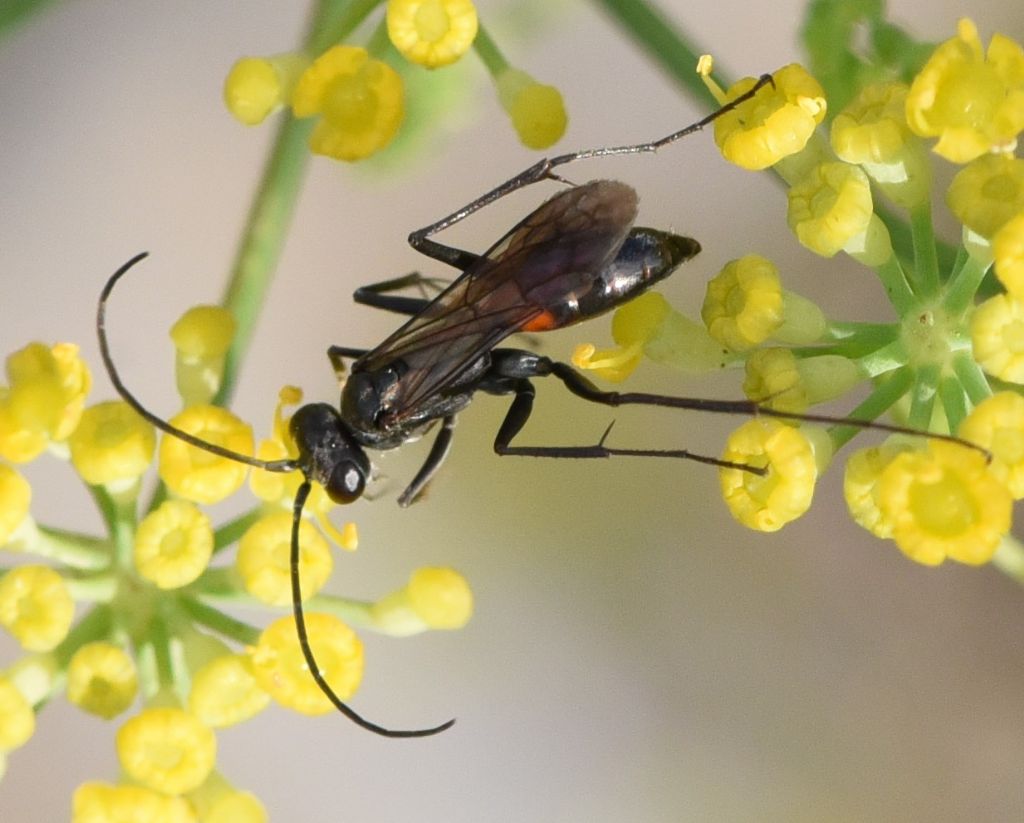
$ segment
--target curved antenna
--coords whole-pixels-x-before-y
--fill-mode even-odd
[[[251,466],[274,472],[286,473],[303,468],[298,461],[290,459],[270,461],[261,460],[205,441],[168,423],[147,409],[127,388],[121,379],[111,356],[105,328],[107,302],[116,284],[131,268],[148,256],[148,252],[142,252],[133,257],[114,272],[103,287],[97,306],[96,327],[101,357],[111,382],[118,393],[140,416],[160,430],[177,438],[190,445],[221,457]]]
[[[362,728],[385,737],[398,738],[426,737],[445,731],[455,723],[454,718],[435,727],[409,730],[387,729],[364,718],[341,700],[328,683],[321,672],[309,643],[302,602],[299,569],[299,531],[301,515],[306,500],[311,488],[311,483],[307,478],[299,487],[294,500],[290,557],[290,574],[293,612],[300,648],[310,673],[317,685],[338,711]]]

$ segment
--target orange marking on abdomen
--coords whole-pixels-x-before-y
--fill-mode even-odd
[[[520,330],[524,332],[537,332],[549,330],[555,328],[557,324],[555,316],[549,311],[543,311],[543,312],[523,325]]]

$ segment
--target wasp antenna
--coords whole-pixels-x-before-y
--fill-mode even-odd
[[[96,327],[101,357],[111,382],[118,393],[138,414],[157,428],[193,446],[222,457],[255,467],[275,472],[289,472],[301,468],[297,461],[291,460],[265,461],[239,453],[205,441],[172,425],[145,408],[123,383],[111,356],[105,327],[107,302],[117,282],[133,267],[148,256],[148,252],[143,252],[134,256],[115,271],[103,287],[97,306]]]
[[[956,435],[927,431],[894,424],[890,424],[873,420],[867,420],[851,417],[840,417],[810,413],[787,412],[769,408],[755,402],[755,414],[773,418],[860,428],[946,441],[981,453],[989,463],[992,459],[992,453],[984,447]]]
[[[310,673],[317,685],[338,711],[362,728],[385,737],[398,738],[427,737],[445,731],[456,723],[454,718],[434,727],[408,730],[391,729],[383,727],[364,718],[339,698],[321,672],[309,643],[302,603],[299,569],[300,548],[299,543],[299,529],[302,510],[311,488],[310,482],[306,479],[298,489],[294,500],[290,557],[290,574],[293,612],[299,645]]]

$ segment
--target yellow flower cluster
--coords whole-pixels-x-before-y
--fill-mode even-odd
[[[962,443],[901,436],[854,454],[846,465],[845,497],[854,520],[922,564],[987,562],[1010,540],[1011,502],[1024,496],[1024,162],[1013,154],[1024,125],[1024,53],[1018,43],[997,33],[985,52],[973,22],[961,20],[956,37],[939,46],[911,83],[881,82],[866,86],[831,122],[827,139],[820,131],[828,108],[821,86],[799,65],[785,66],[755,96],[714,121],[716,141],[726,159],[746,169],[774,169],[788,186],[787,224],[800,244],[825,258],[844,252],[880,277],[897,319],[883,324],[831,320],[813,303],[782,288],[783,277],[769,260],[752,254],[730,262],[709,282],[701,316],[719,351],[704,348],[706,368],[745,364],[744,392],[764,409],[799,414],[868,382],[872,391],[850,416],[869,422],[891,409],[900,413],[895,423],[910,430],[960,436]],[[776,530],[808,510],[818,474],[859,429],[838,419],[825,429],[759,418],[740,427],[730,439],[722,460],[756,469],[722,468],[722,494],[735,517],[751,529]],[[617,348],[578,347],[574,362],[608,379],[623,380],[645,356],[690,371],[692,362],[674,355],[651,357],[652,344],[686,321],[659,296],[647,294],[617,312],[612,326]],[[933,154],[962,165],[946,192],[946,202],[963,227],[960,255],[941,263],[931,216],[933,170],[925,139],[936,138]],[[913,255],[895,253],[888,226],[895,218],[875,207],[879,193],[909,215]],[[754,86],[749,77],[724,92],[709,80],[710,59],[698,69],[723,105]],[[990,267],[1005,291],[983,299],[975,296]]]
[[[123,777],[117,783],[89,782],[76,789],[73,820],[266,821],[267,813],[256,796],[233,787],[217,770],[217,730],[251,718],[273,701],[300,712],[317,715],[334,709],[311,676],[300,649],[293,615],[278,617],[263,631],[220,611],[225,604],[290,608],[291,504],[301,478],[258,471],[251,478],[257,501],[251,509],[218,528],[203,507],[225,500],[245,483],[246,467],[164,436],[158,445],[153,427],[121,400],[86,406],[91,377],[75,346],[31,344],[7,358],[7,383],[0,394],[0,548],[39,560],[0,567],[0,624],[25,651],[25,656],[0,668],[0,776],[10,753],[25,744],[35,731],[35,710],[60,694],[84,711],[111,721],[136,708],[119,726],[115,743]],[[472,598],[465,580],[452,569],[422,569],[401,589],[371,603],[317,594],[333,571],[329,540],[353,550],[357,541],[353,524],[337,530],[327,518],[335,504],[316,486],[299,527],[299,567],[309,640],[326,681],[346,700],[358,690],[364,669],[363,643],[350,625],[394,636],[463,626],[472,612]],[[183,409],[171,422],[204,440],[246,455],[254,451],[251,427],[224,409],[207,404],[217,392],[235,323],[221,308],[199,307],[188,312],[172,329]],[[33,487],[15,463],[26,463],[45,451],[70,462],[99,504],[108,535],[98,538],[37,524],[30,514]],[[260,444],[260,453],[274,458],[295,453],[284,408],[302,399],[297,389],[286,388],[275,411],[272,437]],[[155,460],[163,484],[148,509],[138,515],[141,480]],[[234,563],[211,568],[212,557],[238,542]]]
[[[401,73],[406,67],[393,68],[376,38],[368,47],[346,44],[337,39],[327,48],[261,57],[243,57],[234,64],[224,81],[224,102],[230,113],[244,125],[257,125],[278,110],[289,106],[295,118],[317,118],[309,139],[310,150],[314,153],[349,162],[361,160],[389,146],[397,134],[405,116],[405,83]],[[387,0],[384,22],[389,43],[409,64],[434,70],[458,62],[474,45],[493,78],[499,98],[524,146],[537,149],[548,148],[563,136],[567,121],[561,95],[555,87],[537,82],[525,72],[511,67],[479,23],[473,0]],[[348,36],[349,30],[331,33],[337,37]]]

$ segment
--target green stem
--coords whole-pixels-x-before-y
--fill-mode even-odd
[[[54,650],[54,658],[58,664],[59,668],[66,668],[73,654],[83,645],[90,642],[107,639],[111,630],[111,613],[109,607],[105,605],[98,605],[89,610],[74,626],[65,638]]]
[[[1011,535],[1005,535],[992,560],[993,565],[1020,585],[1024,585],[1024,547],[1019,540]]]
[[[940,401],[947,420],[950,432],[955,434],[967,413],[967,397],[963,386],[955,375],[946,375],[940,380],[938,388]]]
[[[258,506],[243,514],[216,529],[214,536],[214,555],[233,544],[256,522],[263,516],[263,509]]]
[[[973,299],[985,276],[990,266],[969,255],[947,287],[942,302],[943,307],[950,316],[959,316],[973,303]]]
[[[930,200],[925,200],[911,209],[911,227],[914,250],[914,259],[913,286],[916,293],[923,297],[931,297],[937,293],[939,285],[939,271],[936,244],[932,219]]]
[[[890,302],[899,316],[904,316],[917,299],[908,280],[898,254],[892,253],[887,261],[874,269],[885,290]]]
[[[254,645],[258,643],[260,635],[260,630],[244,622],[231,617],[195,598],[183,595],[179,600],[180,605],[195,621],[217,633],[234,640],[243,645]]]
[[[977,405],[990,396],[992,391],[984,373],[969,352],[964,351],[955,355],[952,362],[954,373],[961,383],[972,404]]]
[[[897,338],[891,342],[860,357],[857,361],[859,366],[866,376],[875,377],[888,373],[905,365],[907,361],[907,355],[902,341]]]
[[[910,389],[913,379],[913,372],[907,368],[903,368],[878,383],[870,395],[849,414],[850,417],[867,420],[875,420],[888,410],[893,405]],[[856,427],[839,425],[830,429],[829,434],[836,452],[862,430]]]
[[[237,333],[227,357],[221,386],[213,402],[219,405],[227,405],[233,393],[239,368],[248,349],[264,298],[280,258],[309,160],[308,139],[316,121],[312,118],[300,121],[285,113],[251,207],[235,258],[230,279],[221,302],[236,317]],[[339,0],[320,0],[313,14],[304,48],[315,55],[343,39],[379,4],[379,0],[361,0],[352,4]]]
[[[311,613],[316,612],[331,614],[341,619],[351,626],[373,630],[374,626],[372,616],[373,603],[361,601],[330,595],[315,595],[304,604],[307,611]]]
[[[509,63],[487,31],[484,26],[480,25],[473,46],[478,56],[482,60],[491,76],[496,78],[509,68]]]
[[[640,48],[646,52],[683,90],[709,108],[716,109],[719,105],[696,72],[697,62],[702,53],[675,26],[660,10],[643,0],[593,0],[599,6],[631,36]],[[723,82],[724,88],[732,84]]]
[[[104,573],[75,577],[65,575],[65,583],[73,599],[77,602],[110,603],[118,593],[118,579],[112,573]]]
[[[73,532],[40,525],[37,530],[36,540],[31,545],[31,554],[54,560],[73,569],[96,571],[109,567],[111,560],[111,548],[109,541]]]
[[[10,32],[14,26],[23,22],[31,16],[40,12],[48,6],[53,4],[55,0],[5,0],[0,6],[0,35],[4,35]]]
[[[908,427],[922,431],[929,431],[937,392],[940,369],[938,365],[931,364],[918,368],[911,397],[911,406],[908,418]]]

